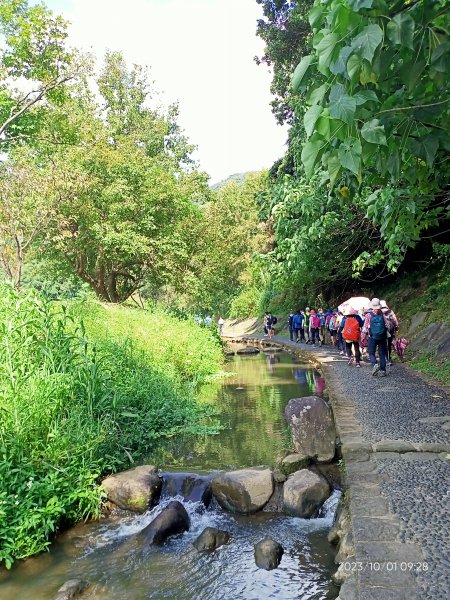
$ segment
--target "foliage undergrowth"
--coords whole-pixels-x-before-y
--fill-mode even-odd
[[[407,360],[411,359],[411,366],[419,371],[448,384],[450,376],[450,361],[448,355],[438,358],[433,351],[421,347],[421,343],[415,343],[415,336],[432,323],[445,323],[450,327],[450,313],[448,303],[450,295],[450,265],[445,265],[440,268],[430,269],[420,273],[416,271],[397,278],[395,282],[383,289],[381,295],[395,311],[399,318],[400,324],[400,334],[412,339],[406,355]],[[420,312],[428,313],[420,327],[411,336],[408,331],[412,316]]]
[[[208,331],[158,312],[152,313],[118,307],[103,306],[96,302],[74,303],[70,308],[50,301],[35,293],[18,294],[4,285],[0,290],[1,311],[0,318],[0,560],[9,568],[15,559],[24,558],[47,548],[51,536],[59,527],[83,518],[98,516],[103,492],[96,484],[100,475],[124,467],[150,453],[161,437],[181,432],[206,432],[216,430],[210,405],[198,403],[197,392],[220,368],[221,349]]]

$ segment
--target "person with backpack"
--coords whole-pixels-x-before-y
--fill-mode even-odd
[[[355,357],[356,362],[356,367],[360,368],[361,366],[360,340],[361,330],[363,326],[363,320],[352,307],[346,310],[344,327],[343,325],[342,335],[346,345],[346,350],[348,358],[348,365],[352,365]],[[353,358],[352,348],[354,352],[354,356]]]
[[[306,341],[306,345],[311,343],[310,334],[310,307],[306,307],[304,313],[304,331],[306,334],[308,338]]]
[[[326,316],[321,307],[318,311],[317,316],[319,317],[320,323],[320,341],[321,345],[324,345],[325,343],[326,320]]]
[[[316,344],[316,338],[318,343],[320,343],[319,330],[320,332],[320,319],[315,310],[311,310],[310,314],[309,325],[312,345],[315,346]]]
[[[304,335],[303,324],[304,318],[300,310],[297,310],[296,313],[293,318],[294,336],[295,342],[298,343],[304,340]]]
[[[379,298],[373,298],[371,302],[371,307],[372,311],[367,313],[363,327],[363,331],[368,334],[368,340],[369,356],[372,366],[372,375],[375,376],[380,372],[380,376],[386,376],[387,346],[388,322],[382,312]],[[379,356],[379,365],[374,352],[378,350]]]
[[[337,314],[334,312],[332,312],[328,323],[328,326],[333,347],[336,347],[336,342],[337,328],[336,324]]]
[[[391,366],[392,346],[395,336],[399,329],[399,323],[394,311],[389,308],[385,300],[380,300],[381,308],[383,315],[387,318],[388,326],[387,349],[387,361],[389,366]]]
[[[294,327],[293,323],[294,317],[294,311],[291,310],[288,317],[288,324],[290,341],[294,341]]]
[[[267,314],[266,323],[267,334],[269,338],[270,339],[271,339],[274,333],[274,324],[276,324],[277,320],[278,319],[271,314],[270,310]]]
[[[336,333],[336,348],[340,351],[340,355],[345,356],[346,353],[344,349],[344,343],[342,335],[342,331],[345,324],[343,312],[339,310],[335,321]]]

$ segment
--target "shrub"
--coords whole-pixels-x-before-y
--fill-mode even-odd
[[[113,471],[150,452],[161,437],[183,431],[204,432],[215,428],[214,421],[204,425],[204,417],[211,412],[208,406],[196,401],[197,388],[219,369],[221,357],[220,347],[207,332],[159,313],[145,316],[142,311],[101,306],[97,303],[74,303],[69,310],[32,292],[20,295],[4,285],[0,290],[1,311],[0,323],[0,559],[9,567],[15,558],[22,558],[43,550],[48,546],[50,536],[61,524],[99,515],[102,492],[95,482],[102,473]],[[86,328],[80,318],[86,315]]]

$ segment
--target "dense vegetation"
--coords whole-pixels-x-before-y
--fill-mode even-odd
[[[204,418],[211,413],[211,406],[196,402],[199,385],[208,381],[221,368],[221,347],[209,331],[187,321],[183,323],[159,311],[147,312],[137,309],[101,305],[97,302],[75,303],[68,307],[50,301],[34,293],[19,295],[8,286],[0,287],[0,458],[0,560],[10,565],[13,559],[25,557],[47,548],[50,535],[62,524],[99,514],[101,491],[95,484],[101,474],[129,466],[131,462],[150,455],[158,440],[166,436],[186,432],[202,433],[214,430],[215,420]]]
[[[304,2],[257,0],[263,6],[265,18],[258,23],[258,33],[266,43],[265,55],[258,61],[271,64],[274,75],[272,89],[277,96],[273,109],[278,120],[290,122],[289,146],[285,157],[272,168],[270,191],[261,198],[262,217],[274,220],[275,246],[268,258],[276,289],[301,298],[314,298],[320,294],[331,300],[359,287],[370,287],[374,281],[402,270],[418,258],[430,262],[448,254],[449,182],[449,73],[450,69],[449,4],[446,0],[423,1],[339,0]]]

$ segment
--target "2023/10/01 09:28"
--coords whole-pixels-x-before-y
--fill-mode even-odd
[[[366,571],[381,572],[379,571],[392,572],[401,571],[405,572],[409,571],[418,572],[424,572],[429,570],[429,566],[427,562],[405,562],[389,561],[385,562],[377,561],[345,561],[343,564],[343,569],[348,572],[361,572]]]

